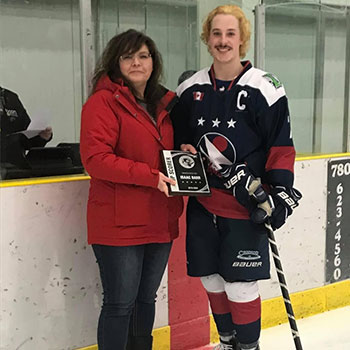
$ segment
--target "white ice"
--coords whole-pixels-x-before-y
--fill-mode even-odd
[[[350,306],[337,309],[306,318],[297,320],[297,325],[299,332],[303,350],[350,350]],[[260,341],[261,350],[296,350],[288,323],[262,330]]]

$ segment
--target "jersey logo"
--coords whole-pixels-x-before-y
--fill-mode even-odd
[[[203,135],[199,141],[197,145],[197,149],[205,156],[208,162],[208,169],[209,173],[217,173],[225,166],[230,165],[236,161],[236,152],[235,148],[230,140],[222,134],[214,132],[210,132]]]
[[[241,102],[242,95],[243,97],[247,97],[248,96],[248,92],[244,90],[242,90],[238,93],[237,100],[237,108],[240,110],[245,110],[246,106],[246,105]]]
[[[282,87],[282,83],[280,82],[276,76],[271,73],[266,73],[266,74],[262,76],[266,79],[277,89],[281,87]]]
[[[193,100],[196,101],[202,101],[203,97],[204,97],[204,93],[199,91],[194,91],[193,94]]]

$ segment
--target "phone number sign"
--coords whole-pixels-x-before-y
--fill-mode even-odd
[[[346,279],[350,277],[350,159],[344,160],[332,160],[328,162],[328,184],[327,207],[326,251],[326,282],[337,282]]]

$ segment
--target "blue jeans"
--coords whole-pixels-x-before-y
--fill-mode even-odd
[[[168,259],[172,243],[153,243],[144,245],[122,246],[92,245],[99,267],[104,297],[98,325],[98,344],[99,350],[125,350],[129,336],[142,337],[151,337],[154,322],[156,293],[159,287]]]

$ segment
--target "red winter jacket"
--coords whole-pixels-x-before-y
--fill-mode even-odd
[[[82,161],[86,170],[91,177],[87,212],[88,234],[88,243],[120,246],[168,242],[172,240],[178,236],[178,219],[183,209],[183,202],[181,197],[168,198],[157,189],[159,174],[161,168],[160,151],[164,149],[173,149],[173,129],[167,109],[175,97],[174,93],[167,91],[162,99],[157,112],[157,126],[155,126],[147,112],[138,104],[128,88],[121,83],[114,83],[107,76],[99,81],[95,92],[84,105],[82,111],[80,147]]]

